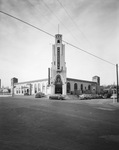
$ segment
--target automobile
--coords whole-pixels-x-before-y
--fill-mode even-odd
[[[91,95],[89,94],[81,94],[83,95],[79,95],[79,99],[82,100],[91,99]]]
[[[94,99],[98,99],[99,97],[99,95],[97,94],[91,94],[91,98]]]
[[[79,95],[79,99],[81,100],[94,99],[101,99],[103,97],[101,95],[95,94],[81,94],[83,95]]]
[[[64,100],[65,98],[65,96],[61,94],[53,94],[55,95],[51,95],[50,94],[49,99],[55,99],[58,100],[56,99],[60,100]]]
[[[45,94],[41,92],[39,92],[35,94],[35,98],[40,98],[45,97]]]
[[[113,99],[117,99],[117,94],[114,94],[109,98]]]
[[[28,96],[30,94],[28,93],[24,93],[24,96]]]
[[[104,94],[103,97],[104,99],[111,98],[111,94],[107,93],[108,94]]]
[[[101,95],[98,95],[99,100],[100,99],[103,99],[103,95],[99,94]]]

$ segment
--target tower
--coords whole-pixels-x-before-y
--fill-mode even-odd
[[[94,76],[93,78],[92,76],[92,81],[97,83],[97,85],[100,85],[100,77],[96,76]]]
[[[60,34],[56,34],[55,37],[55,43],[56,44],[52,45],[52,59],[51,74],[51,94],[61,94],[66,95],[66,70],[65,55],[65,45],[62,44],[62,35]]]
[[[93,78],[92,76],[92,81],[97,83],[96,88],[96,92],[97,94],[100,93],[100,77],[96,76],[94,76]]]

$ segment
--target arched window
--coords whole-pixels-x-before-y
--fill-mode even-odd
[[[37,85],[35,83],[34,88],[34,92],[37,93]]]
[[[78,86],[76,82],[74,85],[74,90],[75,92],[78,88]]]
[[[56,79],[55,84],[62,84],[61,76],[59,75],[57,75]]]
[[[91,90],[91,86],[89,84],[88,86],[88,90]]]
[[[60,40],[57,40],[57,43],[60,43]]]
[[[29,94],[29,89],[27,89],[27,93]]]
[[[41,90],[40,85],[40,83],[38,83],[38,91],[40,91]]]
[[[45,90],[45,85],[46,84],[42,83],[42,91],[44,94]]]
[[[81,89],[83,92],[83,84],[81,84]]]
[[[70,93],[70,83],[68,81],[67,86],[67,93]]]

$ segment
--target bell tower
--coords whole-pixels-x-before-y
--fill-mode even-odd
[[[61,94],[66,95],[66,70],[65,55],[65,46],[66,45],[62,44],[62,35],[60,34],[56,34],[55,37],[55,43],[56,44],[52,45],[52,59],[51,74],[51,94]]]

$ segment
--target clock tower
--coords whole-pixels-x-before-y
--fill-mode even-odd
[[[66,70],[65,55],[65,46],[66,45],[62,44],[62,35],[60,34],[56,34],[55,37],[55,43],[56,44],[52,45],[52,59],[51,74],[51,94],[61,94],[66,95]]]

